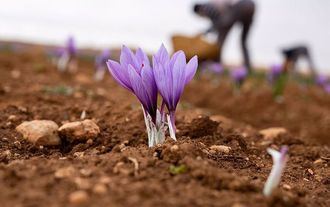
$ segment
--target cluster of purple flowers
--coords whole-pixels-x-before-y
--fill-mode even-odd
[[[317,85],[318,85],[323,88],[325,92],[330,94],[330,78],[324,75],[321,75],[317,76],[315,81]]]
[[[133,93],[142,104],[148,135],[149,145],[150,147],[163,142],[165,139],[165,133],[167,126],[169,127],[170,137],[176,141],[175,130],[176,132],[175,119],[175,113],[177,106],[186,84],[191,81],[195,74],[198,66],[197,56],[193,57],[187,64],[186,57],[183,51],[179,51],[170,56],[163,44],[156,54],[152,58],[152,66],[147,56],[140,48],[134,54],[130,49],[123,45],[119,62],[108,60],[107,63],[108,68],[113,78],[122,86]],[[157,101],[158,93],[162,98],[162,103],[160,109],[158,109]],[[165,105],[167,109],[167,114],[165,110]],[[167,116],[167,121],[166,123],[165,116]]]

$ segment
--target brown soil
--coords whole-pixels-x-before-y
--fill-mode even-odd
[[[330,150],[324,143],[329,143],[330,123],[330,98],[317,88],[299,88],[296,83],[292,83],[286,92],[285,101],[280,105],[272,100],[270,89],[263,84],[252,81],[246,84],[240,95],[234,95],[227,80],[221,80],[219,85],[214,78],[198,78],[191,83],[178,110],[178,142],[167,141],[164,145],[148,149],[143,118],[139,104],[130,93],[119,87],[108,75],[102,83],[95,83],[92,78],[93,70],[93,62],[88,58],[80,59],[79,74],[59,74],[39,48],[26,48],[23,53],[0,52],[0,202],[2,207],[69,206],[77,206],[80,200],[80,206],[228,206],[232,207],[255,206],[330,206],[330,172],[329,168]],[[100,127],[101,133],[97,139],[92,142],[80,143],[64,143],[59,147],[46,147],[34,146],[26,141],[15,131],[15,127],[25,120],[44,119],[52,120],[60,125],[67,121],[77,121],[84,110],[88,113],[86,118],[94,119]],[[270,146],[277,149],[282,145],[289,145],[290,158],[279,189],[269,198],[265,198],[261,192],[272,165],[271,157],[266,153],[266,148]],[[270,141],[264,140],[258,132],[260,128],[284,126],[290,132]],[[213,145],[226,145],[233,149],[227,154],[221,153],[208,149]],[[222,115],[222,123],[209,120],[209,115]],[[79,198],[73,199],[72,193],[78,191],[86,192]]]

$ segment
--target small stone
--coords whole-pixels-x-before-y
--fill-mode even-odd
[[[93,192],[96,194],[98,194],[102,195],[106,193],[107,192],[107,188],[105,184],[100,183],[96,184],[93,188]]]
[[[92,139],[88,139],[86,143],[86,144],[91,145],[93,144],[93,140]]]
[[[74,182],[77,186],[78,189],[86,190],[91,188],[91,184],[89,180],[83,178],[77,177],[74,180]]]
[[[32,121],[24,122],[23,123],[16,127],[16,130],[23,135],[23,137],[29,141],[30,142],[36,145],[49,146],[55,146],[60,144],[60,138],[59,138],[57,130],[58,130],[58,126],[55,122],[48,120],[36,120]]]
[[[92,175],[93,171],[90,169],[81,169],[80,172],[80,174],[86,177],[88,177]]]
[[[76,152],[72,155],[74,155],[74,157],[81,158],[84,156],[84,152]]]
[[[283,184],[283,188],[287,190],[291,190],[293,188],[291,186],[287,184]]]
[[[103,176],[99,178],[99,182],[103,184],[109,184],[111,182],[111,178],[107,176]]]
[[[232,148],[224,145],[214,145],[210,147],[210,151],[211,150],[222,153],[226,154],[230,153],[231,149]]]
[[[314,175],[314,173],[312,169],[307,169],[308,173],[312,175]]]
[[[17,116],[15,115],[10,115],[8,118],[9,121],[16,121],[17,120]]]
[[[18,70],[12,70],[11,72],[11,76],[13,79],[17,79],[20,78],[21,74],[22,73]]]
[[[73,177],[75,173],[75,169],[71,166],[70,167],[66,167],[58,169],[55,173],[55,175],[54,173],[55,178],[68,178]]]
[[[318,165],[316,164],[321,164],[325,162],[325,161],[321,159],[317,159],[319,160],[314,161],[314,164]]]
[[[88,202],[89,198],[89,195],[84,191],[83,190],[79,190],[74,192],[69,195],[69,200],[71,204],[78,205],[83,204],[87,202]]]
[[[179,150],[179,146],[178,145],[175,145],[171,146],[170,150],[171,152],[175,152]]]
[[[279,135],[287,133],[287,130],[285,128],[279,127],[271,127],[273,128],[263,129],[265,130],[260,130],[259,133],[266,139],[271,140],[277,138]]]
[[[89,139],[94,139],[99,135],[100,131],[99,127],[96,125],[94,121],[87,119],[83,121],[80,121],[67,123],[61,126],[58,130],[61,137],[65,137],[70,140],[73,141],[77,141],[75,140],[82,141],[86,141]]]

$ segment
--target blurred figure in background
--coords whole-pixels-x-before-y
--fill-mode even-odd
[[[310,53],[308,49],[305,45],[300,45],[296,46],[288,48],[282,50],[282,54],[284,55],[285,60],[283,65],[284,71],[285,72],[292,71],[290,70],[295,70],[296,68],[297,61],[301,58],[305,58],[307,61],[308,62],[310,71],[313,78],[316,78],[317,76],[317,71],[316,71],[314,63],[311,57]]]
[[[194,12],[200,16],[208,18],[212,22],[212,26],[203,34],[213,32],[217,33],[218,42],[220,50],[219,62],[222,63],[222,48],[227,36],[231,29],[236,23],[241,25],[242,29],[241,36],[241,46],[244,59],[244,64],[250,73],[252,69],[251,67],[249,51],[247,45],[247,38],[252,24],[255,11],[255,3],[251,0],[214,0],[207,3],[199,4],[194,4]]]

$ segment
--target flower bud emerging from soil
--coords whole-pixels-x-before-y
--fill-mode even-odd
[[[266,196],[270,196],[272,193],[274,189],[276,189],[280,182],[282,174],[286,165],[286,163],[288,159],[287,152],[288,152],[288,148],[287,146],[283,146],[280,150],[279,152],[273,149],[269,148],[268,147],[267,152],[272,156],[273,162],[273,166],[270,174],[266,182],[263,190],[263,194]]]
[[[141,102],[147,130],[148,134],[149,146],[153,146],[163,143],[165,139],[166,124],[164,107],[167,107],[169,114],[167,117],[170,135],[172,139],[176,140],[175,133],[175,111],[179,100],[183,92],[184,87],[193,77],[197,69],[197,57],[192,58],[187,64],[185,54],[181,51],[177,52],[170,58],[168,53],[163,45],[162,46],[153,58],[153,68],[151,67],[147,55],[140,49],[137,50],[135,54],[128,48],[123,45],[120,58],[120,63],[112,60],[107,60],[107,65],[111,74],[116,81],[125,88],[132,92],[139,100]],[[157,99],[158,91],[163,98],[160,111],[157,107]]]
[[[110,50],[108,49],[106,49],[102,51],[102,53],[95,57],[95,69],[96,69],[95,73],[94,78],[96,81],[100,81],[103,80],[107,65],[106,67],[106,63],[107,61],[110,57]]]

